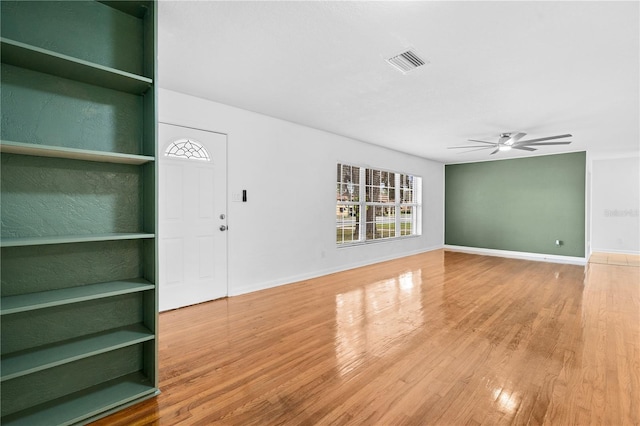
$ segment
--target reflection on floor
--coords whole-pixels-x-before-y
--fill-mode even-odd
[[[628,266],[640,266],[640,255],[627,254],[619,253],[613,253],[593,252],[589,259],[589,263],[607,264],[611,265]]]

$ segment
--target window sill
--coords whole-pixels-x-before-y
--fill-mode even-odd
[[[348,243],[336,244],[336,248],[340,249],[343,248],[353,247],[366,245],[383,243],[399,241],[404,240],[413,239],[421,237],[421,235],[408,235],[406,236],[396,237],[384,239],[371,240],[365,241],[350,242]]]

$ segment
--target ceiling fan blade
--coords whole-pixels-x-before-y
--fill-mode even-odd
[[[480,146],[476,145],[474,146],[463,146],[449,147],[446,149],[452,149],[469,148],[477,148],[484,149],[493,148],[493,146]]]
[[[534,139],[529,140],[525,141],[521,141],[517,142],[517,145],[526,145],[532,142],[535,142],[544,141],[562,138],[570,137],[573,135],[569,134],[565,134],[563,135],[553,136],[549,137]]]
[[[514,143],[518,142],[522,137],[526,136],[526,133],[521,132],[511,137],[511,141]]]
[[[523,137],[527,134],[521,132],[504,139],[504,141],[502,137],[500,140],[504,145],[507,145],[512,146],[517,142]]]
[[[468,141],[475,142],[483,143],[492,145],[496,145],[496,142],[490,142],[478,140],[469,139]]]
[[[536,151],[536,149],[534,148],[523,146],[512,146],[513,149],[515,149],[529,151]]]
[[[525,145],[527,146],[534,146],[553,145],[564,145],[572,143],[571,141],[565,141],[561,142],[539,142],[529,143]]]
[[[492,152],[489,154],[491,155],[495,154],[500,150],[499,147],[497,148]]]
[[[492,147],[482,147],[480,148],[475,149],[459,152],[457,153],[460,154],[461,154],[473,152],[487,149],[488,148],[494,148]]]

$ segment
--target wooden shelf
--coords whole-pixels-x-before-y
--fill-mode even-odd
[[[61,158],[78,160],[124,164],[139,165],[155,161],[154,157],[148,156],[100,151],[54,146],[8,141],[3,141],[0,141],[0,152],[24,155]]]
[[[78,235],[62,236],[29,237],[11,238],[2,238],[0,241],[0,247],[10,247],[27,246],[74,243],[93,242],[105,241],[143,239],[150,239],[155,237],[155,234],[149,233],[111,233],[107,234]]]
[[[44,424],[69,425],[88,419],[105,412],[125,405],[137,400],[155,395],[157,391],[150,379],[138,372],[115,379],[88,389],[83,390],[38,406],[4,417],[1,422],[5,426],[16,426],[21,425],[28,426]]]
[[[85,285],[75,287],[39,292],[3,297],[1,298],[0,307],[0,315],[7,315],[39,309],[102,298],[143,291],[154,289],[155,285],[142,278],[135,278],[124,280]]]
[[[68,56],[27,44],[5,38],[0,38],[1,61],[4,63],[81,82],[139,95],[147,91],[153,84],[152,79]]]
[[[3,356],[1,362],[1,373],[0,382],[8,380],[81,359],[154,339],[154,334],[143,325],[137,324],[131,326],[107,331],[80,338],[60,342],[40,348],[35,348]]]

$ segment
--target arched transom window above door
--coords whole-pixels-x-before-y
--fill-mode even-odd
[[[211,161],[209,154],[204,146],[200,143],[192,139],[180,139],[170,143],[165,152],[165,156],[172,157],[182,158],[190,160]]]

